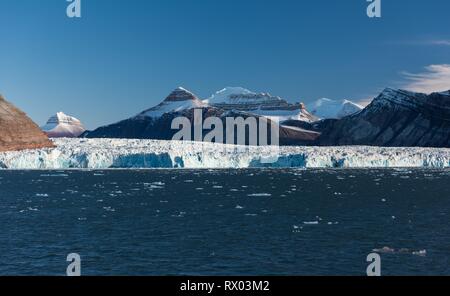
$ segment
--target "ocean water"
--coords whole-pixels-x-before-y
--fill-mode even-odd
[[[450,170],[411,170],[407,169],[361,170],[126,170],[90,171],[0,171],[0,275],[64,275],[67,267],[66,256],[70,253],[81,254],[81,271],[83,275],[364,275],[367,267],[366,256],[375,250],[382,256],[382,275],[450,275]]]

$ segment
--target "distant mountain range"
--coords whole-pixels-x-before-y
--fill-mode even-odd
[[[321,134],[317,142],[321,145],[359,145],[387,146],[442,147],[450,147],[450,91],[438,93],[433,93],[429,95],[387,88],[363,110],[353,115],[337,120],[328,120],[321,123]]]
[[[237,117],[264,117],[280,123],[280,144],[285,145],[351,145],[398,146],[450,147],[450,91],[427,95],[400,90],[386,89],[366,108],[347,100],[337,101],[322,99],[309,105],[310,113],[304,103],[291,103],[281,98],[265,93],[255,93],[241,87],[227,87],[203,101],[185,88],[177,88],[160,104],[131,118],[84,133],[82,137],[95,138],[129,138],[170,140],[177,131],[171,129],[171,122],[176,117],[183,116],[189,118],[193,124],[193,110],[197,108],[202,109],[203,118],[214,116],[221,118],[226,116]]]
[[[312,122],[312,116],[308,114],[303,115],[302,105],[292,105],[279,98],[272,97],[268,94],[257,95],[245,90],[245,94],[236,92],[236,87],[231,92],[229,88],[216,94],[224,95],[220,100],[201,100],[191,92],[183,88],[179,87],[172,92],[163,102],[130,118],[117,123],[101,127],[93,131],[87,131],[81,136],[89,138],[127,138],[169,140],[179,131],[171,129],[171,123],[175,117],[187,117],[194,127],[194,109],[202,109],[202,118],[215,117],[221,118],[225,130],[226,126],[226,117],[241,117],[245,118],[252,117],[267,117],[269,122],[275,117],[277,121],[283,118],[294,117],[298,119],[308,116],[307,122]],[[318,137],[319,133],[313,131],[300,129],[296,127],[282,127],[280,129],[280,144],[285,145],[307,145]],[[230,99],[236,97],[242,99],[243,94],[247,98],[241,101]],[[272,112],[270,116],[264,116],[257,113]],[[210,130],[204,129],[202,133],[207,134]],[[224,130],[224,141],[226,141],[226,134]]]
[[[347,100],[337,101],[326,99],[321,99],[309,105],[311,113],[303,103],[291,103],[281,98],[265,93],[255,93],[241,87],[228,87],[214,94],[206,100],[202,100],[184,88],[177,88],[160,104],[131,118],[84,133],[82,137],[95,138],[130,138],[170,140],[177,131],[171,129],[171,123],[174,118],[181,116],[188,117],[193,124],[193,109],[202,109],[203,119],[212,116],[221,118],[227,117],[264,117],[280,124],[280,144],[285,145],[351,145],[398,146],[450,147],[449,136],[450,132],[449,119],[450,91],[428,95],[400,90],[386,89],[366,108]]]
[[[92,131],[85,131],[80,120],[60,112],[50,118],[42,128],[43,132],[23,113],[0,96],[0,151],[40,148],[53,146],[46,136],[59,137],[113,138],[171,140],[178,131],[171,129],[172,120],[181,116],[187,118],[194,126],[194,111],[200,109],[203,118],[216,117],[220,119],[224,127],[224,134],[226,142],[226,117],[247,117],[265,118],[280,124],[280,145],[332,146],[353,145],[411,147],[450,147],[450,91],[425,94],[387,88],[365,108],[347,100],[337,101],[321,99],[307,106],[300,102],[292,103],[279,97],[264,93],[255,93],[241,87],[228,87],[203,100],[182,87],[176,89],[158,105],[143,111],[132,117],[110,125],[100,127]],[[206,134],[212,130],[204,129],[202,134]],[[246,144],[250,144],[247,137]],[[270,139],[270,128],[268,134]]]

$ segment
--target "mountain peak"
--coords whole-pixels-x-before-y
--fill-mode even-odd
[[[269,101],[279,101],[282,99],[279,97],[274,97],[267,93],[256,93],[242,87],[226,87],[209,97],[205,102],[213,105],[215,104],[219,105],[224,104],[246,104],[263,103]]]
[[[382,92],[381,92],[379,96],[390,96],[398,94],[403,92],[403,91],[399,89],[395,89],[390,87],[385,88]]]
[[[193,93],[182,87],[177,87],[176,89],[172,91],[169,95],[164,101],[171,102],[184,101],[195,100],[199,100],[196,95],[193,94]]]
[[[385,88],[380,94],[380,95],[375,98],[372,103],[378,106],[383,106],[387,105],[389,106],[392,104],[412,107],[416,107],[423,104],[427,101],[428,97],[426,94],[422,93],[413,92],[406,90],[389,88]]]
[[[147,117],[156,118],[161,116],[166,113],[174,112],[178,112],[194,108],[201,108],[206,105],[194,94],[186,89],[182,87],[178,87],[170,93],[168,97],[165,98],[163,102],[162,102],[156,106],[144,111],[136,116],[138,118]]]
[[[192,93],[185,88],[181,86],[179,86],[173,91],[177,92],[175,91],[181,91],[189,93]]]
[[[57,112],[53,117],[59,121],[60,123],[64,122],[65,123],[70,123],[74,121],[76,122],[80,122],[79,120],[75,118],[65,114],[64,112],[60,111],[61,112]]]
[[[259,93],[254,92],[242,87],[227,87],[212,95],[209,99],[208,99],[203,102],[211,105],[211,106],[228,111],[240,111],[254,114],[268,118],[275,122],[282,122],[288,120],[297,120],[311,122],[315,121],[317,119],[307,112],[303,103],[291,103],[277,96],[273,96],[269,93],[265,92]]]
[[[57,112],[56,114],[50,117],[46,124],[41,128],[48,136],[53,138],[68,137],[77,137],[81,135],[85,130],[85,129],[80,120],[74,117],[67,115],[63,112]]]
[[[47,122],[47,124],[50,123],[55,123],[60,124],[58,123],[73,124],[81,124],[80,120],[79,120],[76,118],[68,115],[61,111],[59,113],[58,111],[55,115],[51,116]]]
[[[218,98],[218,97],[222,98],[231,96],[236,95],[256,94],[247,89],[242,87],[226,87],[221,90],[218,91],[209,98],[210,100],[214,101],[214,98]]]
[[[347,116],[354,114],[362,110],[363,107],[351,101],[347,100],[334,100],[326,98],[322,98],[309,105],[309,110],[310,108],[312,114],[322,119],[340,119]]]

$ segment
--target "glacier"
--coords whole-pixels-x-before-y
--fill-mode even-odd
[[[32,150],[5,152],[0,153],[0,169],[26,169],[49,170],[72,169],[115,169],[174,168],[203,169],[248,168],[388,168],[446,168],[450,167],[450,148],[402,148],[358,146],[332,147],[274,147],[270,146],[252,147],[227,145],[214,143],[150,140],[124,139],[99,139],[59,138],[52,140],[57,147]]]

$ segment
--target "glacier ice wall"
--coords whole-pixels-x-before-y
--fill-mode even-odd
[[[169,141],[117,139],[53,139],[57,148],[20,151],[0,153],[0,169],[96,169],[119,168],[241,168],[264,167],[287,168],[291,167],[302,168],[365,168],[412,167],[445,168],[450,167],[450,149],[440,148],[393,148],[358,146],[344,147],[280,147],[279,150],[272,147],[245,147],[208,143]],[[272,163],[265,163],[275,156],[277,156]]]

